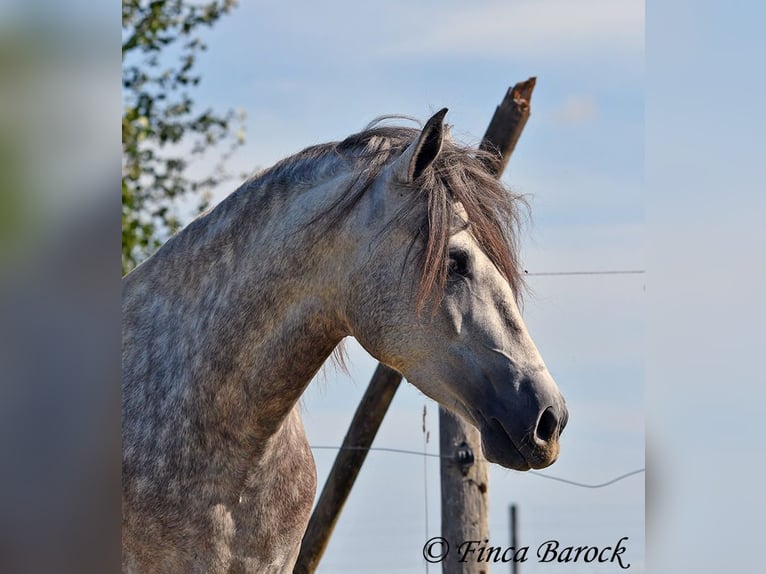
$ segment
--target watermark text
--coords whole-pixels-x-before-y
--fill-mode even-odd
[[[452,555],[452,559],[461,562],[500,563],[519,562],[527,562],[530,558],[530,546],[511,547],[492,546],[488,539],[480,540],[467,540],[452,544],[444,537],[434,537],[427,541],[423,548],[423,557],[430,563],[440,563]],[[606,563],[617,564],[623,570],[630,569],[630,564],[623,555],[627,549],[625,544],[630,538],[622,537],[612,546],[566,546],[555,540],[548,540],[538,545],[532,556],[540,563]]]

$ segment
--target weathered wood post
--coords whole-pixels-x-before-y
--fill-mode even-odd
[[[356,412],[315,508],[304,536],[293,574],[310,574],[314,572],[327,545],[338,518],[385,414],[402,379],[400,374],[384,365],[379,364]],[[499,177],[502,173],[529,114],[528,101],[535,83],[534,77],[509,89],[502,103],[498,107],[479,148],[496,152],[498,158],[489,168]]]
[[[510,546],[514,549],[514,553],[519,549],[517,531],[518,519],[517,508],[516,504],[511,504],[509,509],[510,511]],[[511,567],[511,574],[519,574],[519,563],[514,560],[510,561]]]
[[[489,538],[487,506],[488,475],[487,464],[481,457],[480,434],[478,430],[463,421],[448,411],[440,407],[439,416],[441,464],[441,536],[447,540],[450,550],[442,564],[442,573],[447,574],[485,574],[490,571],[488,564],[476,561],[476,552],[469,552],[469,548],[461,545],[470,541],[475,541],[474,551]]]
[[[536,78],[532,77],[527,80],[516,84],[508,90],[501,104],[497,107],[492,119],[479,147],[483,150],[494,152],[498,158],[490,167],[491,172],[498,178],[502,175],[530,115],[530,102],[532,93],[536,84]]]
[[[482,455],[479,431],[473,426],[440,407],[441,501],[441,534],[450,546],[450,552],[442,563],[442,573],[447,574],[488,574],[490,563],[477,561],[477,553],[469,553],[469,548],[460,544],[469,541],[476,541],[476,551],[489,539],[488,518],[488,475],[487,464]],[[498,179],[502,174],[530,113],[529,103],[535,83],[535,77],[509,88],[504,99],[497,108],[479,148],[494,152],[497,158],[488,167]]]

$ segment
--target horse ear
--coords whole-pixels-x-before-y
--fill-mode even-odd
[[[445,131],[443,121],[448,109],[443,108],[431,117],[426,123],[417,140],[411,144],[395,162],[394,168],[402,181],[410,183],[417,179],[427,167],[431,165],[441,151]]]

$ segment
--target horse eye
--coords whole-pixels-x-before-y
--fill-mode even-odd
[[[455,276],[465,277],[470,277],[469,260],[467,252],[460,250],[450,250],[449,255],[448,272],[450,276],[457,277]]]

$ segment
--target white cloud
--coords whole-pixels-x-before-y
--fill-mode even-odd
[[[424,32],[398,45],[396,50],[420,53],[440,53],[456,51],[467,53],[486,55],[505,53],[521,56],[565,56],[586,51],[603,51],[607,54],[616,51],[642,52],[644,45],[644,0],[585,0],[574,2],[567,0],[526,0],[511,2],[470,3],[461,8],[428,15],[432,22]]]
[[[593,120],[598,116],[598,112],[596,104],[594,100],[591,96],[570,96],[557,108],[552,111],[551,116],[554,122],[570,126],[579,126],[587,123]]]

